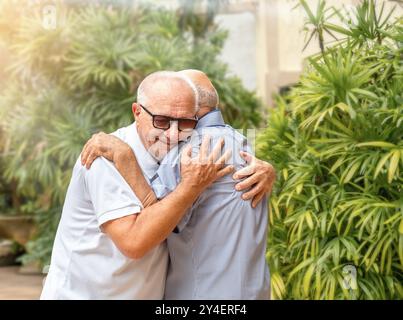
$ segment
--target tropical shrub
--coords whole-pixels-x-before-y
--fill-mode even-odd
[[[120,3],[103,5],[101,0],[85,6],[74,2],[68,7],[60,0],[56,6],[56,23],[44,26],[41,5],[28,0],[24,5],[16,6],[14,1],[2,1],[0,11],[0,44],[7,49],[12,64],[8,67],[7,79],[0,90],[0,127],[3,137],[1,152],[3,162],[2,179],[8,182],[15,181],[21,204],[19,212],[34,213],[39,227],[39,237],[28,245],[28,253],[22,261],[40,260],[44,265],[48,263],[55,232],[73,166],[85,141],[95,132],[102,130],[108,132],[132,122],[131,107],[138,84],[148,74],[157,70],[175,70],[194,68],[203,70],[210,76],[222,97],[225,119],[238,128],[256,126],[260,122],[258,101],[252,92],[245,89],[238,78],[228,76],[227,66],[217,58],[223,46],[227,33],[216,25],[210,14],[207,18],[179,8],[177,12],[150,7],[124,6]]]
[[[362,1],[351,16],[338,10],[340,18],[347,17],[342,25],[331,24],[319,14],[322,20],[315,19],[313,11],[301,0],[311,22],[320,21],[321,30],[328,30],[340,40],[327,47],[320,45],[324,52],[309,58],[299,82],[287,96],[277,98],[277,108],[270,111],[267,128],[259,137],[259,154],[273,163],[278,171],[277,187],[270,200],[270,228],[267,257],[271,267],[273,296],[278,299],[403,299],[403,293],[403,132],[403,74],[402,55],[403,33],[402,18],[392,19],[390,13],[373,1]],[[317,13],[326,9],[321,0]]]

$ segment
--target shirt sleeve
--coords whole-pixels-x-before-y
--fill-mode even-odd
[[[126,216],[139,213],[143,208],[141,202],[137,197],[112,163],[101,156],[95,160],[89,170],[83,168],[85,171],[85,182],[87,191],[91,202],[92,202],[99,226],[100,226],[106,222]]]

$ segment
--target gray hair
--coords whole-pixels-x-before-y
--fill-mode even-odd
[[[173,71],[158,71],[148,75],[140,84],[137,90],[137,102],[143,105],[147,105],[150,98],[148,95],[148,90],[149,86],[153,84],[156,81],[162,79],[178,79],[185,82],[192,90],[194,94],[195,100],[195,107],[196,113],[199,109],[199,91],[190,79]]]
[[[206,106],[210,108],[214,108],[218,106],[219,102],[219,96],[216,89],[213,86],[213,89],[211,90],[206,89],[196,84],[196,88],[198,93],[200,106]]]

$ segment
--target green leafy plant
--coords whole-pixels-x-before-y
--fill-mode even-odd
[[[270,200],[270,226],[267,257],[271,267],[273,295],[278,299],[403,299],[403,257],[403,127],[402,18],[394,19],[373,1],[364,0],[354,11],[355,16],[351,23],[332,28],[340,39],[321,53],[310,58],[299,82],[288,95],[277,99],[277,108],[270,112],[267,129],[259,137],[259,154],[273,163],[279,174],[277,186]]]
[[[338,39],[334,36],[326,22],[331,18],[339,12],[331,8],[326,7],[326,0],[319,0],[315,11],[310,8],[308,4],[305,0],[300,0],[297,5],[297,7],[300,6],[304,9],[307,15],[306,20],[304,26],[308,38],[303,49],[304,51],[308,45],[315,36],[318,40],[319,47],[322,53],[324,52],[325,48],[324,49],[325,42],[324,37],[325,33],[331,36],[336,40]]]
[[[12,58],[12,65],[7,68],[9,72],[0,93],[0,128],[2,132],[1,152],[3,167],[0,178],[10,184],[13,180],[21,203],[20,211],[35,215],[39,229],[39,237],[28,245],[28,254],[22,261],[40,260],[44,265],[48,263],[54,235],[72,169],[84,143],[93,133],[101,130],[110,132],[133,121],[130,109],[138,85],[146,75],[157,70],[179,70],[189,68],[201,69],[209,75],[222,98],[225,119],[238,128],[257,126],[260,121],[258,101],[253,93],[245,89],[238,78],[227,75],[227,66],[217,59],[225,40],[227,33],[209,19],[204,21],[205,27],[196,30],[200,16],[187,10],[185,19],[181,7],[177,12],[149,7],[128,7],[109,1],[86,5],[64,5],[62,1],[56,2],[57,22],[55,28],[43,28],[40,4],[13,5],[13,1],[2,1],[0,11],[0,43]]]

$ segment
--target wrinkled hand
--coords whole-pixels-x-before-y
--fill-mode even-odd
[[[250,154],[246,152],[241,151],[240,154],[243,159],[248,163],[248,166],[238,171],[233,175],[233,179],[237,180],[244,179],[244,180],[236,184],[235,188],[239,191],[245,190],[251,188],[248,192],[245,192],[242,196],[243,199],[246,200],[252,199],[252,206],[254,209],[262,199],[266,193],[269,194],[272,192],[273,186],[276,180],[276,173],[274,168],[271,164],[264,161],[258,159]]]
[[[191,188],[202,191],[218,179],[230,173],[234,170],[233,165],[224,167],[231,156],[231,150],[227,150],[222,156],[221,152],[224,145],[224,139],[221,138],[216,144],[210,154],[209,152],[210,138],[207,134],[203,139],[198,155],[192,159],[192,147],[189,143],[184,149],[181,158],[181,180]]]
[[[107,134],[103,132],[100,132],[93,135],[90,140],[88,140],[83,149],[81,155],[81,161],[82,165],[89,169],[95,159],[101,156],[113,162],[115,157],[117,153],[131,151],[129,146],[119,138],[110,134]]]

